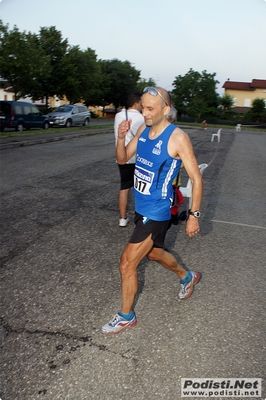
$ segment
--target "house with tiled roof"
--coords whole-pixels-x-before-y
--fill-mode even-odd
[[[262,98],[266,101],[266,80],[258,79],[254,79],[250,82],[239,82],[227,80],[223,86],[224,90],[224,94],[228,94],[234,98],[234,105],[233,110],[241,113],[246,112],[252,107],[252,103],[254,99],[258,98]]]

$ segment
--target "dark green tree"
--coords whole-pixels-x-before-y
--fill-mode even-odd
[[[101,66],[97,61],[97,57],[94,50],[88,48],[88,49],[84,51],[80,50],[79,46],[72,46],[69,50],[66,56],[65,61],[66,78],[63,86],[63,90],[65,95],[71,103],[82,101],[87,105],[101,104],[103,93],[102,85],[103,87],[103,78],[101,72]]]
[[[234,104],[234,98],[232,95],[228,94],[224,94],[223,96],[219,98],[220,110],[220,117],[223,119],[233,119],[236,113],[234,112],[233,112],[232,108]]]
[[[63,98],[65,89],[65,81],[67,77],[67,67],[66,56],[68,49],[68,40],[66,39],[63,40],[61,32],[56,30],[55,26],[47,28],[48,27],[41,27],[37,39],[38,46],[40,47],[45,54],[49,65],[47,73],[43,78],[39,80],[39,84],[34,96],[45,97],[46,99],[46,105],[48,105],[48,97],[56,95]]]
[[[234,97],[229,94],[226,94],[220,98],[220,103],[222,106],[224,111],[226,112],[230,112],[234,104]]]
[[[20,32],[16,26],[10,31],[8,25],[3,25],[2,21],[0,21],[0,69],[2,78],[6,79],[13,88],[15,94],[15,98],[17,99],[23,96],[31,95],[34,88],[43,75],[44,76],[49,68],[45,54],[36,42],[36,35],[30,33]],[[36,99],[37,97],[31,96]]]
[[[258,122],[262,122],[266,120],[266,108],[265,99],[261,98],[255,98],[252,103],[252,107],[250,111],[250,116],[251,114],[252,121]]]
[[[207,114],[208,110],[206,107],[206,103],[205,102],[202,98],[195,96],[189,103],[186,110],[188,115],[195,118],[196,120],[200,119],[203,114],[204,116]]]
[[[147,81],[145,78],[142,78],[137,82],[136,91],[142,93],[145,87],[155,87],[156,85],[156,83],[154,79],[153,78],[149,78]]]
[[[61,97],[63,94],[66,96],[70,103],[75,103],[80,101],[81,96],[80,92],[81,86],[81,80],[79,74],[80,71],[82,73],[83,69],[80,64],[81,54],[82,53],[78,46],[74,46],[69,48],[68,52],[66,54],[64,60],[65,80],[62,86],[62,90]]]
[[[117,59],[113,59],[111,60],[99,60],[104,81],[106,85],[104,96],[102,101],[104,105],[108,104],[113,103],[116,109],[121,106],[125,105],[129,93],[135,90],[140,77],[140,71],[136,70],[130,63],[129,61],[121,61]]]
[[[81,56],[81,65],[83,69],[83,74],[81,74],[81,91],[80,89],[81,96],[84,101],[86,105],[98,105],[100,104],[105,92],[105,81],[102,72],[100,63],[97,60],[97,56],[94,50],[87,48],[87,50],[83,51]]]
[[[51,66],[47,57],[44,50],[39,46],[38,41],[38,36],[29,32],[27,35],[27,44],[30,50],[28,52],[25,56],[24,61],[27,67],[28,75],[28,79],[26,79],[25,90],[22,90],[22,95],[32,97],[33,100],[37,100],[43,98],[45,94],[43,91],[39,90],[40,86],[40,82],[48,79],[50,75],[51,71]]]
[[[216,84],[220,82],[215,79],[216,73],[210,74],[205,70],[201,73],[200,73],[191,69],[183,76],[180,75],[176,77],[173,83],[174,88],[172,91],[175,107],[178,109],[179,115],[184,114],[188,114],[196,118],[202,117],[203,119],[217,114],[217,108],[219,104],[219,97],[216,91]]]

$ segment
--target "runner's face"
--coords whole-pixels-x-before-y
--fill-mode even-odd
[[[145,120],[145,124],[148,126],[153,126],[158,124],[164,120],[165,116],[165,111],[166,107],[162,100],[160,96],[154,96],[148,93],[144,93],[141,100],[142,106],[142,114]]]

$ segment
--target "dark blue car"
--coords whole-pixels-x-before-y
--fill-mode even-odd
[[[48,129],[49,127],[49,120],[47,116],[42,114],[37,107],[33,104],[28,102],[20,101],[0,101],[0,129],[2,132],[6,128],[13,128],[16,130],[21,132],[25,129],[33,129],[37,128]]]

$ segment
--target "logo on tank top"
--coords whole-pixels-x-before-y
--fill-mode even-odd
[[[152,151],[152,153],[156,155],[160,155],[161,151],[161,147],[163,142],[162,140],[159,140],[155,146]]]

